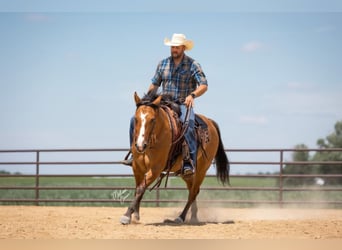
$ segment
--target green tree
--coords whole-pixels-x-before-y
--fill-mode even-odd
[[[285,174],[312,174],[313,172],[312,167],[311,165],[299,164],[289,165],[291,164],[286,164],[284,169],[283,172]],[[308,151],[305,151],[309,148],[304,144],[299,144],[295,146],[296,151],[292,154],[292,161],[295,162],[306,162],[310,160],[310,156]],[[284,185],[297,185],[312,184],[313,180],[306,178],[296,178],[290,177],[284,179]]]
[[[326,137],[326,139],[318,139],[317,144],[320,148],[324,149],[333,148],[342,148],[342,121],[338,121],[335,125],[335,131]]]
[[[329,135],[324,139],[318,139],[317,144],[320,149],[342,148],[342,121],[338,121],[335,125],[335,131]],[[323,152],[318,152],[313,156],[313,161],[342,161],[342,152],[334,151],[321,151]],[[342,165],[328,165],[324,164],[318,166],[318,173],[323,174],[342,174]],[[338,178],[328,178],[324,181],[328,184],[342,184],[342,177]]]
[[[301,164],[291,165],[287,164],[282,172],[285,174],[327,174],[332,175],[337,174],[342,175],[342,165],[323,164],[317,165],[307,165]],[[292,161],[296,162],[317,161],[321,162],[326,161],[342,161],[342,151],[317,151],[311,158],[308,151],[304,150],[309,148],[305,144],[300,144],[296,146],[295,145],[295,149],[303,149],[303,151],[295,151],[292,156]],[[338,121],[335,125],[335,130],[324,139],[321,138],[317,140],[317,144],[320,149],[331,149],[342,148],[342,121]],[[284,185],[309,185],[314,183],[314,178],[284,178]],[[325,178],[324,182],[329,185],[342,184],[342,177],[337,177],[335,178]]]

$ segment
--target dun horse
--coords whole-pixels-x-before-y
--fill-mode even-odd
[[[139,210],[141,201],[145,191],[163,172],[180,173],[183,159],[182,153],[176,156],[174,161],[170,161],[170,156],[174,143],[173,129],[171,118],[162,102],[162,96],[151,96],[147,95],[142,99],[135,93],[134,97],[137,107],[135,114],[135,126],[134,137],[131,150],[133,157],[133,170],[136,184],[135,197],[125,213],[119,221],[123,224],[129,224],[133,213],[135,221],[140,220]],[[188,211],[191,206],[191,222],[197,221],[197,209],[196,198],[199,192],[207,171],[215,158],[216,175],[223,185],[229,182],[229,163],[224,148],[218,126],[213,120],[209,119],[202,115],[198,115],[206,125],[206,138],[200,143],[197,155],[197,164],[195,172],[191,177],[183,178],[186,183],[188,191],[188,200],[182,212],[173,222],[180,223],[184,223]],[[169,163],[169,169],[165,168]]]

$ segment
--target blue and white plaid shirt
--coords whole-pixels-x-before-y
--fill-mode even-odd
[[[162,94],[166,94],[172,96],[174,100],[185,99],[189,95],[200,85],[208,85],[205,75],[201,68],[200,64],[193,59],[185,55],[182,61],[176,69],[172,56],[163,60],[158,64],[155,75],[152,79],[152,84],[159,86],[162,86]]]

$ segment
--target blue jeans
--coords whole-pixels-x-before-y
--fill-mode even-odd
[[[184,136],[189,148],[190,157],[193,162],[194,166],[196,166],[197,154],[197,145],[195,131],[195,114],[193,108],[190,108],[189,113],[190,111],[189,120],[189,125],[187,130]],[[130,139],[130,146],[132,146],[134,130],[134,117],[132,117],[130,121],[130,127],[129,131]],[[183,123],[185,122],[186,114],[187,109],[185,105],[180,105],[181,113],[180,119]]]

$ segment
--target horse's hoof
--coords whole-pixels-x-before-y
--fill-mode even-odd
[[[196,218],[191,218],[190,221],[191,224],[197,224],[201,222]]]
[[[125,215],[121,217],[120,220],[121,224],[126,225],[130,224],[131,220],[131,218],[127,216],[126,217]]]
[[[139,213],[134,213],[134,217],[135,221],[139,222],[138,221],[140,220],[140,216]]]
[[[175,223],[180,224],[184,223],[184,221],[181,217],[177,217],[174,221]]]

